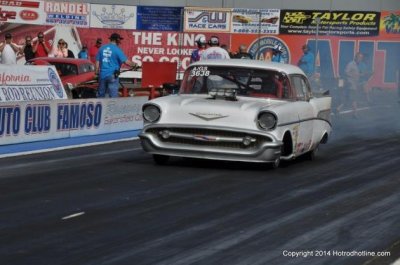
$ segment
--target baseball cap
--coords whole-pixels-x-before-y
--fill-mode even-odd
[[[5,36],[6,39],[12,38],[12,35],[10,33],[6,33]]]
[[[123,38],[117,33],[112,33],[110,37],[108,38],[111,40],[122,40]]]

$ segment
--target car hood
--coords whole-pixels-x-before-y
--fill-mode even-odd
[[[233,101],[222,99],[212,99],[206,95],[175,95],[155,99],[150,102],[161,107],[161,117],[159,123],[178,124],[210,126],[241,127],[249,129],[257,129],[255,121],[258,115],[261,110],[270,110],[275,112],[279,107],[288,103],[286,101],[260,98],[237,97],[237,101]]]

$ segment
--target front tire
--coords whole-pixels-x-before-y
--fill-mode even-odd
[[[158,165],[166,165],[168,162],[170,157],[165,155],[160,155],[154,154],[153,157],[154,162]]]
[[[281,160],[280,161],[280,157],[279,157],[274,160],[276,161],[274,161],[269,165],[271,169],[275,169],[279,168]]]

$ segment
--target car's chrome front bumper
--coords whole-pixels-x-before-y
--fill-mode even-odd
[[[143,149],[147,152],[154,154],[185,157],[208,159],[251,162],[273,162],[280,157],[282,142],[275,139],[275,137],[267,133],[257,131],[241,130],[217,127],[199,128],[191,126],[173,125],[151,125],[145,127],[140,135],[139,135]]]

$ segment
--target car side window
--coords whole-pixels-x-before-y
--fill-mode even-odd
[[[304,78],[303,76],[299,75],[294,75],[296,76],[292,76],[291,79],[296,95],[297,100],[308,100],[310,97],[310,90],[307,82]]]
[[[81,64],[79,68],[81,73],[94,72],[94,66],[90,64]]]

